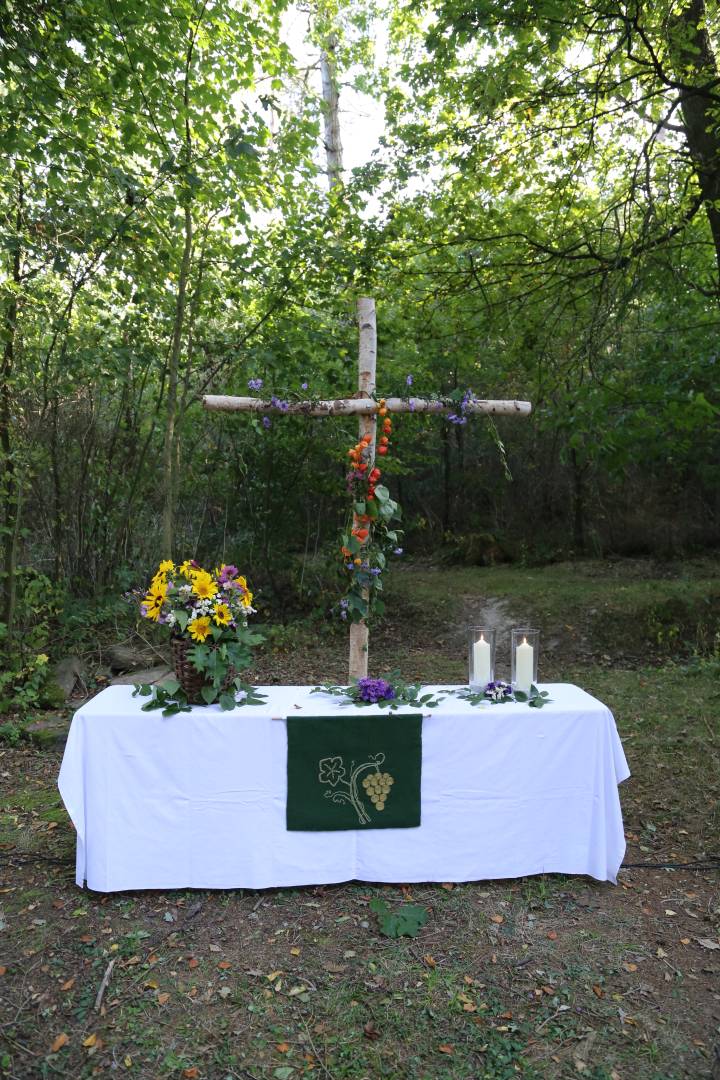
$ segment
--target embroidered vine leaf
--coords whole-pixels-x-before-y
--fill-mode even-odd
[[[391,938],[399,938],[400,936],[417,937],[420,929],[428,920],[428,911],[420,905],[404,904],[393,910],[384,900],[375,899],[370,902],[369,907],[377,917],[380,933]]]

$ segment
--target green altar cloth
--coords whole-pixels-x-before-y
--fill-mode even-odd
[[[287,829],[291,831],[326,831],[360,829],[419,827],[421,818],[420,795],[422,751],[422,714],[358,716],[287,717],[288,762]]]

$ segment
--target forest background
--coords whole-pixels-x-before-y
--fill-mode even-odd
[[[144,583],[162,556],[234,561],[251,578],[267,621],[293,614],[329,621],[341,592],[336,535],[346,513],[344,454],[354,437],[354,421],[209,415],[200,404],[206,392],[245,394],[252,379],[283,400],[351,395],[356,385],[356,296],[374,295],[378,309],[378,386],[383,394],[522,398],[533,401],[532,419],[467,423],[410,415],[397,422],[384,476],[404,509],[404,551],[481,564],[505,560],[536,564],[585,555],[683,556],[718,545],[720,438],[717,397],[720,240],[720,89],[717,4],[701,0],[537,0],[529,2],[389,0],[315,3],[301,14],[308,31],[301,50],[287,28],[291,8],[268,0],[74,0],[21,0],[0,11],[0,496],[0,597],[1,689],[40,685],[43,660],[120,616],[123,591]],[[353,89],[385,113],[376,148],[352,170],[326,154],[328,107],[321,91],[320,68],[343,99]]]

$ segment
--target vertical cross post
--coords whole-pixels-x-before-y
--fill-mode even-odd
[[[375,391],[377,346],[375,302],[372,298],[360,297],[357,302],[357,315],[359,332],[358,381],[359,397],[371,397]],[[365,619],[351,624],[350,631],[349,658],[349,676],[351,680],[366,676],[368,671],[368,627]],[[376,414],[360,414],[359,419],[359,439],[368,433],[372,437],[368,470],[372,468],[375,456],[377,421]],[[367,589],[363,595],[368,598]]]

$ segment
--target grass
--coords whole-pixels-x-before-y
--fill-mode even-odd
[[[558,641],[543,659],[545,676],[580,683],[612,707],[634,776],[621,789],[630,863],[644,866],[622,871],[618,887],[557,875],[459,885],[375,886],[357,884],[260,892],[82,893],[74,885],[74,835],[55,792],[58,753],[24,748],[0,750],[0,932],[0,1076],[11,1078],[111,1076],[197,1080],[298,1080],[303,1076],[339,1080],[503,1080],[514,1077],[607,1080],[691,1080],[711,1073],[714,1046],[720,1038],[720,895],[717,870],[657,868],[665,862],[691,863],[717,853],[720,830],[719,663],[691,654],[701,634],[715,634],[705,599],[717,589],[717,565],[706,561],[684,566],[591,563],[540,570],[408,568],[394,577],[388,621],[372,642],[387,667],[401,666],[406,675],[440,682],[464,677],[463,625],[491,598],[503,603],[509,620],[539,619],[545,642]],[[302,681],[344,677],[345,637],[318,638],[299,627],[284,642],[280,637],[257,666],[257,680]],[[430,919],[415,940],[382,938],[368,903],[377,895],[392,905],[410,901],[427,907]],[[671,640],[648,632],[648,611],[675,613],[662,624],[670,628],[682,608],[685,629]],[[93,1008],[99,986],[114,959],[101,1010]]]

